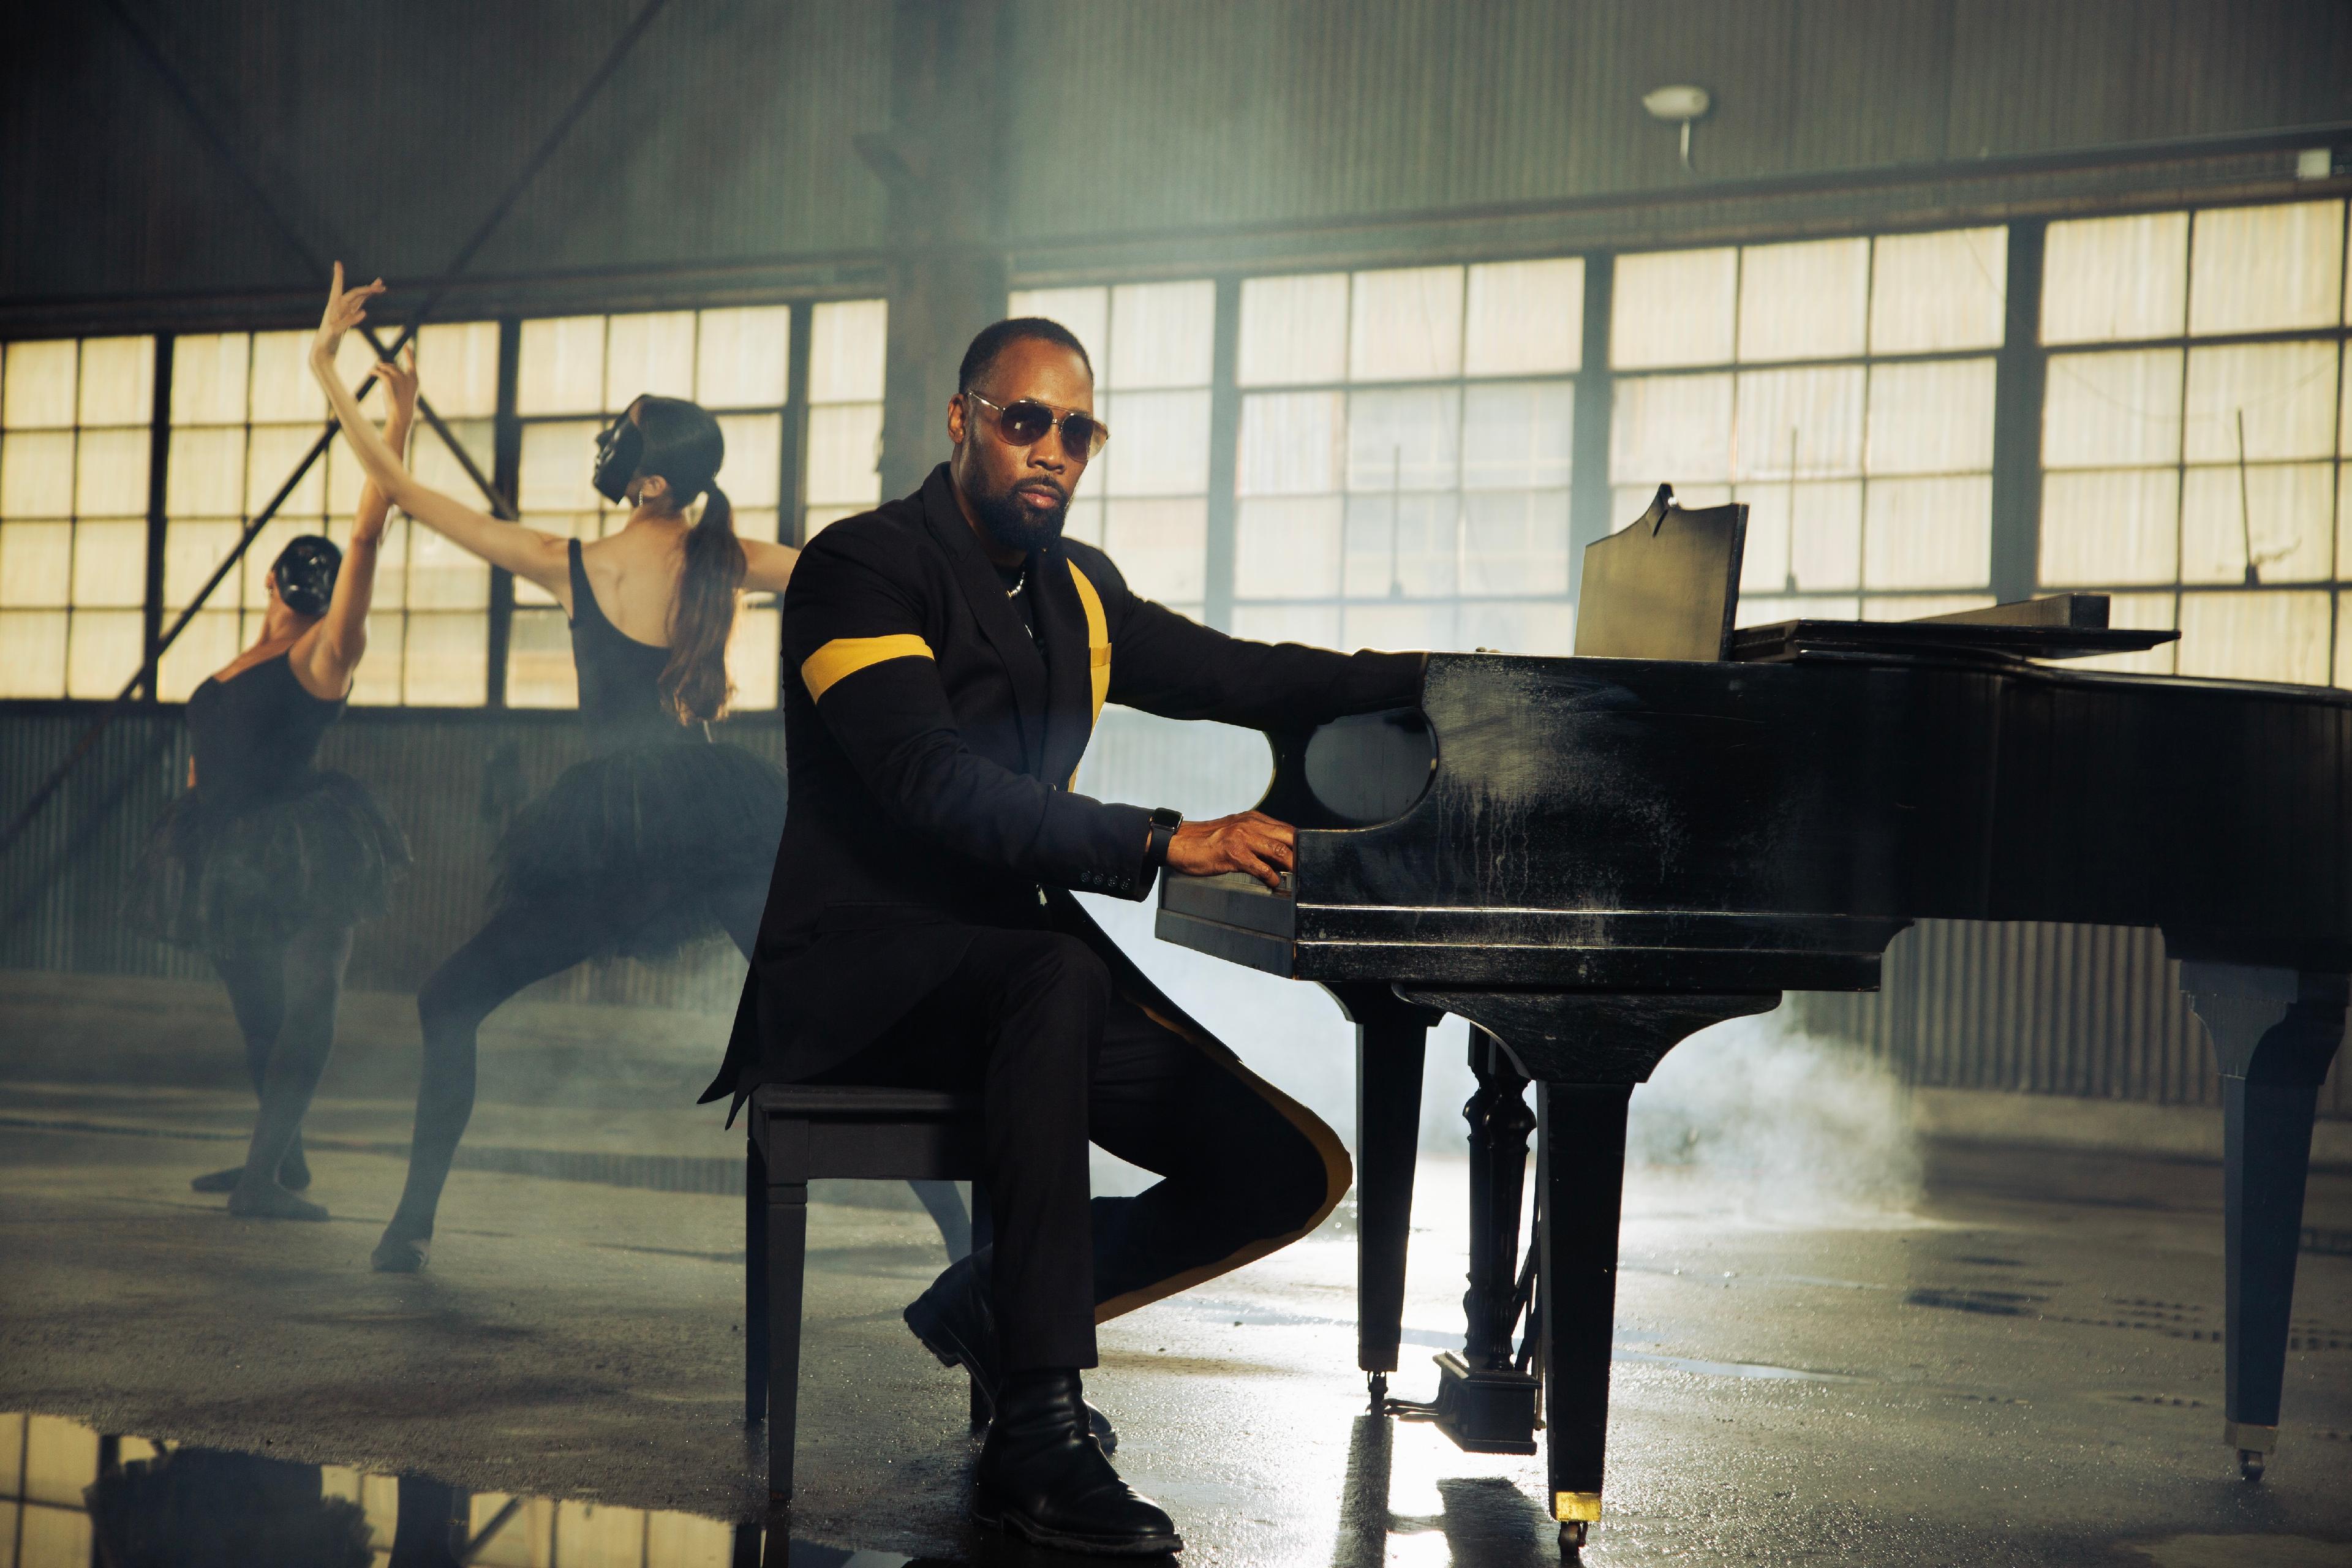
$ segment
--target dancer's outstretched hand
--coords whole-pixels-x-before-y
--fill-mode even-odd
[[[369,375],[383,382],[391,403],[392,417],[399,421],[404,431],[416,405],[419,384],[416,369],[415,348],[413,342],[404,351],[401,362],[379,361],[370,368]]]
[[[310,351],[313,366],[331,366],[344,333],[365,319],[366,301],[385,290],[385,285],[380,278],[370,283],[346,290],[342,265],[339,261],[334,264],[329,300]]]

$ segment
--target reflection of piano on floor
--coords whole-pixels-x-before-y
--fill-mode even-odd
[[[2352,950],[2352,691],[2056,669],[2029,660],[2151,647],[2175,634],[2106,629],[2105,600],[2078,595],[1904,624],[1807,621],[1732,631],[1744,507],[1681,511],[1662,489],[1649,514],[1589,551],[1576,658],[1433,655],[1420,709],[1273,738],[1277,767],[1263,808],[1300,826],[1296,872],[1278,894],[1242,876],[1164,880],[1159,935],[1236,963],[1326,985],[1359,1027],[1360,1361],[1380,1402],[1398,1352],[1425,1030],[1449,1011],[1473,1023],[1472,1268],[1466,1352],[1443,1357],[1434,1419],[1466,1449],[1531,1453],[1541,1377],[1554,1511],[1570,1542],[1599,1514],[1627,1097],[1674,1045],[1711,1022],[1773,1008],[1784,989],[1874,989],[1885,944],[1916,917],[2158,925],[2218,1050],[2226,1095],[2228,1306],[2226,1436],[2252,1477],[2274,1442],[2315,1097],[2341,1037]],[[1529,1078],[1538,1082],[1537,1246],[1529,1269],[1515,1268]]]

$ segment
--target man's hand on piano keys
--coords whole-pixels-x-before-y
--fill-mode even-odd
[[[1176,830],[1168,848],[1167,864],[1171,870],[1192,876],[1208,876],[1241,870],[1278,891],[1281,873],[1292,869],[1295,832],[1291,826],[1255,810],[1218,819],[1183,822]]]

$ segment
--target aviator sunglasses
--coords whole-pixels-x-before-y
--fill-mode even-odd
[[[1066,454],[1089,459],[1099,453],[1109,438],[1108,427],[1090,415],[1074,411],[1056,415],[1051,407],[1034,399],[1024,398],[1002,405],[968,388],[962,395],[996,412],[1000,437],[1012,446],[1028,447],[1043,439],[1049,430],[1058,429]]]

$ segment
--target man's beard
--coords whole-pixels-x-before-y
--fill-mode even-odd
[[[995,495],[968,495],[973,515],[989,539],[1001,547],[1028,554],[1047,548],[1060,538],[1065,525],[1069,501],[1066,493],[1055,489],[1059,501],[1049,510],[1039,512],[1023,503],[1017,493],[1022,488],[1044,489],[1045,481],[1029,480]]]

